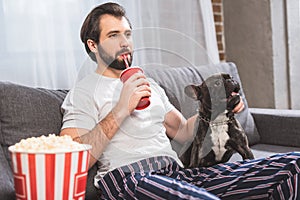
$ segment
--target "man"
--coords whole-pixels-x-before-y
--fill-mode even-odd
[[[177,155],[172,149],[169,138],[183,143],[192,139],[195,116],[186,120],[182,115],[169,101],[163,90],[151,79],[147,79],[143,73],[137,73],[130,77],[123,85],[118,78],[125,68],[124,59],[131,65],[133,56],[132,28],[123,8],[116,3],[107,3],[94,8],[85,19],[81,31],[81,38],[89,55],[98,64],[95,73],[88,75],[79,82],[75,86],[68,94],[62,106],[64,111],[63,126],[60,135],[69,135],[76,141],[92,145],[90,167],[97,163],[99,169],[95,178],[95,186],[101,190],[104,199],[128,199],[132,198],[143,199],[188,199],[192,198],[201,199],[229,199],[248,198],[263,199],[270,197],[296,198],[298,190],[297,179],[299,175],[299,154],[293,153],[266,159],[216,165],[210,168],[183,169],[182,164]],[[135,110],[140,99],[146,96],[151,96],[151,105],[144,110],[140,111]],[[241,103],[234,108],[236,112],[242,111],[244,105]]]

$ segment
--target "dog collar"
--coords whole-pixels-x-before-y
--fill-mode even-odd
[[[229,118],[228,120],[222,121],[212,121],[207,117],[199,115],[198,114],[199,119],[209,124],[211,125],[209,126],[216,126],[225,125],[232,122],[233,120],[233,118]]]

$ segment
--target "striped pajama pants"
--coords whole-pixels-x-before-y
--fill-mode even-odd
[[[185,169],[181,167],[170,157],[158,157],[148,158],[129,165],[118,168],[106,174],[98,183],[101,190],[103,199],[195,199],[229,199],[227,200],[242,199],[300,199],[300,187],[298,183],[300,171],[300,153],[278,154],[267,158],[220,164],[211,167],[201,168]]]

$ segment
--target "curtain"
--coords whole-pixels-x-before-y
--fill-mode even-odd
[[[53,89],[69,89],[79,77],[94,70],[96,66],[88,57],[80,40],[80,28],[88,12],[97,5],[107,1],[84,0],[53,0],[49,1],[29,0],[0,0],[0,24],[1,28],[0,35],[0,81],[7,81],[34,87],[43,87]],[[199,65],[219,62],[213,19],[212,8],[210,0],[148,0],[114,1],[125,7],[133,26],[134,49],[135,53],[133,64],[145,67],[175,67],[185,65]]]

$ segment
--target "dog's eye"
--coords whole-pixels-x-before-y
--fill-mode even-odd
[[[221,86],[222,82],[221,84],[221,80],[217,80],[216,82],[215,80],[215,86],[219,86],[217,87]]]

